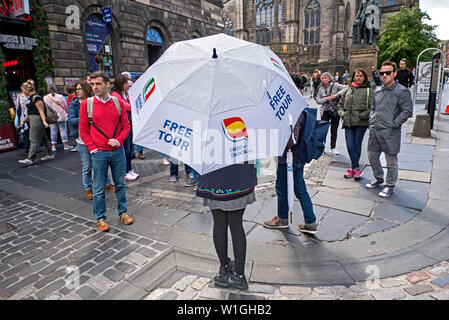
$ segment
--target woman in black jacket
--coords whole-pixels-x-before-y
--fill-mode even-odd
[[[203,204],[211,209],[214,223],[213,230],[213,239],[215,248],[220,261],[220,266],[218,274],[213,279],[217,286],[226,287],[233,287],[241,290],[245,290],[249,287],[244,272],[246,256],[246,235],[243,226],[243,215],[247,205],[255,202],[255,196],[254,189],[257,184],[257,178],[255,166],[251,164],[235,164],[230,166],[214,171],[205,175],[199,176],[196,194],[203,199]],[[228,255],[228,227],[230,228],[232,239],[235,262],[231,261]]]

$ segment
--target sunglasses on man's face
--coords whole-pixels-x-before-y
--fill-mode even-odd
[[[380,71],[379,74],[380,76],[389,75],[393,73],[393,71]]]

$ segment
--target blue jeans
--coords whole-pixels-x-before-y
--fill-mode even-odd
[[[98,220],[106,218],[105,182],[108,174],[108,168],[110,166],[115,187],[115,192],[118,205],[118,212],[119,216],[123,213],[127,211],[126,186],[124,178],[125,174],[126,159],[125,158],[124,148],[122,147],[111,151],[99,151],[96,153],[91,154],[93,172],[94,174],[93,203],[93,210],[94,218]]]
[[[178,177],[178,167],[177,160],[175,164],[172,158],[170,162],[170,176],[174,176]],[[186,172],[186,176],[190,175],[191,172],[192,174],[194,179],[197,180],[198,180],[198,173],[188,165],[184,164],[185,172]]]
[[[142,146],[133,144],[133,151],[134,149],[134,145],[135,147],[137,152],[140,152],[144,150],[144,147]]]
[[[316,218],[313,210],[313,206],[303,177],[304,171],[304,163],[299,163],[293,166],[294,193],[300,202],[306,224],[312,224],[316,222]],[[278,164],[277,170],[276,189],[278,201],[278,218],[288,219],[288,210],[289,212],[288,204],[287,171],[287,164]]]
[[[87,147],[83,144],[78,144],[78,152],[79,152],[82,164],[82,183],[85,191],[90,190],[92,190],[92,162],[90,153]],[[111,183],[109,176],[107,176],[106,181],[106,185],[110,185]]]
[[[367,127],[357,126],[355,127],[345,128],[345,136],[348,153],[352,164],[352,169],[360,169],[359,162],[362,148],[362,144],[363,140]]]

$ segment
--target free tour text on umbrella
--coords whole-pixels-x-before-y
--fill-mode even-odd
[[[281,84],[279,88],[273,97],[270,96],[270,105],[275,112],[276,110],[275,116],[280,120],[282,120],[282,118],[285,114],[285,112],[288,108],[291,103],[292,103],[292,99],[289,94],[285,94],[287,93]]]
[[[191,143],[182,137],[190,139],[193,130],[170,120],[166,119],[163,126],[163,129],[170,131],[168,132],[159,129],[159,140],[165,141],[167,143],[172,143],[175,147],[179,147],[186,151]]]

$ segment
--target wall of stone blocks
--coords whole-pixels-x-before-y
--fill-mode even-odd
[[[110,28],[111,32],[114,68],[115,74],[125,71],[134,72],[144,72],[148,67],[148,56],[146,40],[146,32],[151,27],[155,27],[160,31],[164,41],[164,50],[176,41],[187,40],[193,35],[200,36],[212,35],[223,31],[222,6],[216,0],[191,0],[187,1],[175,0],[135,0],[40,0],[47,14],[54,60],[54,82],[61,91],[66,78],[83,78],[89,71],[89,67],[85,31],[85,21],[89,15],[96,13],[101,15],[101,7],[112,7],[113,21]],[[80,14],[80,23],[79,28],[71,29],[67,28],[66,22],[72,12],[65,10],[72,5],[78,6]]]

